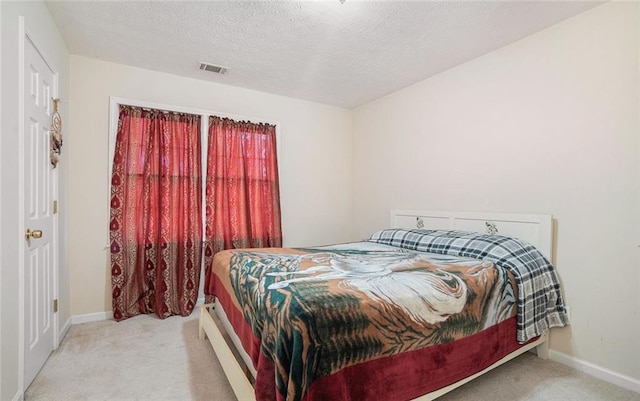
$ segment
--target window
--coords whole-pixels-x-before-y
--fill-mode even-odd
[[[282,246],[277,161],[276,124],[254,123],[213,116],[209,113],[112,98],[109,175],[111,184],[110,211],[110,240],[114,318],[118,320],[142,313],[155,313],[162,318],[175,314],[187,315],[191,312],[197,299],[201,267],[203,242],[207,244],[207,259],[221,249],[240,247]],[[207,229],[204,242],[202,229],[206,224]],[[202,189],[204,184],[207,189],[204,195]]]

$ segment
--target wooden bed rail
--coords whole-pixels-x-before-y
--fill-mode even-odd
[[[202,339],[208,338],[220,363],[231,386],[238,400],[247,401],[255,401],[255,396],[254,389],[242,366],[236,358],[226,341],[222,332],[214,320],[212,313],[214,313],[215,303],[202,305],[200,308],[199,333],[199,338]]]

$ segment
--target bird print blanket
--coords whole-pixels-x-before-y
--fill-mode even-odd
[[[296,249],[276,248],[219,252],[214,262],[214,271],[229,294],[234,294],[233,302],[242,312],[260,346],[260,352],[275,364],[275,384],[278,400],[302,400],[313,381],[349,366],[438,344],[447,343],[478,332],[514,316],[517,294],[513,275],[492,263],[473,259],[405,250],[380,244],[356,243],[331,247]]]

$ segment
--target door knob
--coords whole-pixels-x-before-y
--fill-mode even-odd
[[[36,230],[32,231],[29,229],[27,229],[25,233],[25,239],[30,240],[28,239],[33,238],[38,239],[42,237],[42,231],[40,230]]]

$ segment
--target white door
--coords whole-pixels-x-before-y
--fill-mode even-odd
[[[52,96],[57,95],[57,77],[26,35],[24,41],[24,162],[24,226],[25,230],[24,283],[24,390],[30,385],[54,348],[54,313],[53,309],[55,244],[53,203],[55,176],[49,160],[50,128],[53,110]]]

